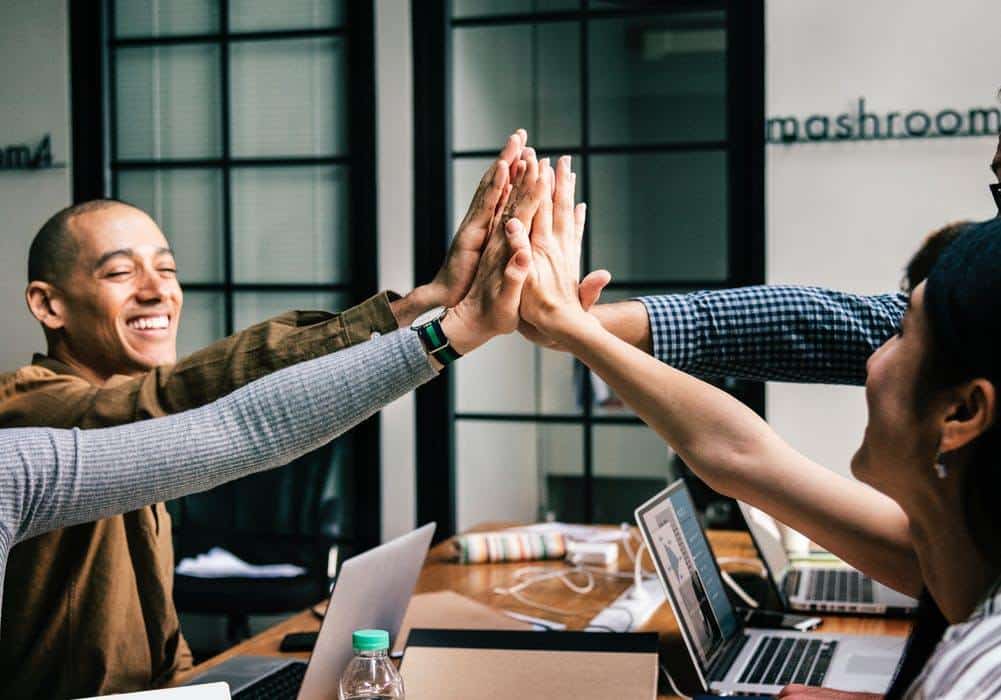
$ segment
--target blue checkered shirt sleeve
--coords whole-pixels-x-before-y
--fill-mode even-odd
[[[864,384],[866,359],[896,332],[906,306],[906,296],[899,293],[870,296],[856,295],[814,287],[766,285],[685,294],[641,297],[649,316],[654,356],[664,362],[692,374],[711,377],[727,376],[741,379],[838,384]]]

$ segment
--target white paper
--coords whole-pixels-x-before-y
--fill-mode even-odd
[[[200,578],[218,578],[231,577],[254,578],[290,578],[306,574],[306,569],[290,564],[252,565],[240,559],[230,552],[220,547],[214,547],[207,552],[192,558],[185,558],[176,566],[175,573]]]

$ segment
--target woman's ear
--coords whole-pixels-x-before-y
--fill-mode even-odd
[[[954,389],[954,394],[947,409],[942,429],[942,439],[940,451],[944,453],[960,449],[969,444],[992,427],[995,421],[996,401],[996,394],[994,385],[986,379],[981,378],[969,381]]]
[[[59,290],[51,284],[41,281],[33,281],[28,284],[25,294],[26,301],[29,309],[33,316],[49,330],[56,330],[62,328],[65,323],[65,307]]]

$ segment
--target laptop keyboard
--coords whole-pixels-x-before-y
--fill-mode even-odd
[[[817,601],[832,602],[861,603],[869,603],[874,602],[873,580],[855,570],[819,569],[811,572],[809,599]]]
[[[256,682],[249,687],[233,695],[233,700],[295,700],[300,688],[308,665],[303,662],[297,662],[283,667],[276,672]]]
[[[761,635],[755,652],[738,679],[739,683],[774,685],[784,686],[793,683],[820,686],[827,672],[838,642],[831,640],[785,637],[777,637]]]

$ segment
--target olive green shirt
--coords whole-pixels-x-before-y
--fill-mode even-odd
[[[7,566],[6,597],[18,604],[4,606],[0,623],[0,684],[4,697],[65,698],[140,690],[162,685],[192,665],[191,654],[181,634],[172,596],[174,563],[169,516],[163,503],[130,513],[49,533],[14,546]],[[95,428],[111,426],[184,411],[210,402],[275,370],[368,340],[375,333],[389,333],[398,327],[385,292],[339,314],[314,311],[287,313],[215,343],[172,366],[159,367],[138,377],[115,376],[99,387],[75,375],[66,364],[38,355],[30,366],[0,376],[0,424],[1,428],[34,426]]]

